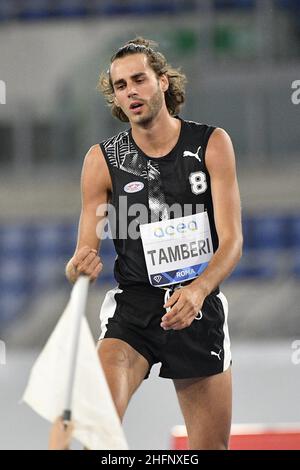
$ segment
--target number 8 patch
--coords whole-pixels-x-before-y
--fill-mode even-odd
[[[191,185],[191,189],[194,194],[197,195],[204,193],[207,189],[207,184],[206,175],[204,172],[200,171],[198,172],[194,172],[190,174],[189,179]]]

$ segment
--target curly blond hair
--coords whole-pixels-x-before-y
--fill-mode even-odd
[[[164,74],[168,77],[169,87],[165,94],[166,106],[171,116],[177,115],[185,101],[185,85],[187,81],[186,76],[177,69],[173,68],[167,61],[163,54],[153,49],[158,45],[154,41],[148,40],[141,37],[138,37],[125,43],[111,58],[111,64],[117,59],[131,54],[142,53],[147,56],[149,66],[151,67],[158,77]],[[129,122],[128,118],[120,107],[116,106],[114,102],[114,90],[109,70],[106,72],[101,72],[97,87],[103,94],[106,101],[111,110],[112,115],[123,122]]]

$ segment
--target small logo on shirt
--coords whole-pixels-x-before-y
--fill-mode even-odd
[[[199,146],[196,153],[191,152],[186,150],[185,152],[184,150],[183,157],[185,157],[189,156],[194,157],[201,163],[201,158],[199,156],[199,152],[201,148],[201,146]]]
[[[200,310],[197,315],[196,315],[194,319],[199,321],[200,320],[202,319],[203,315],[201,310]]]
[[[131,182],[125,185],[124,187],[124,191],[128,193],[135,193],[141,191],[144,187],[144,183],[137,181],[133,182]]]
[[[211,355],[214,356],[218,357],[218,358],[221,362],[221,358],[220,355],[222,351],[222,348],[221,350],[220,348],[219,353],[214,352],[216,351],[211,351]]]

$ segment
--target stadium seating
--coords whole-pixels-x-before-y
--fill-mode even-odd
[[[141,0],[137,1],[129,0],[103,0],[99,1],[91,0],[62,0],[55,2],[48,0],[28,0],[25,2],[21,0],[1,0],[0,5],[0,21],[17,19],[24,21],[42,20],[46,19],[59,18],[70,19],[78,17],[83,18],[88,16],[103,15],[114,15],[133,14],[137,15],[158,14],[166,13],[171,14],[182,12],[195,11],[201,9],[201,3],[194,0]],[[227,11],[234,10],[253,10],[256,6],[256,0],[212,0],[212,7],[216,10]],[[295,11],[299,11],[300,6],[298,0],[274,0],[275,6],[280,9]]]

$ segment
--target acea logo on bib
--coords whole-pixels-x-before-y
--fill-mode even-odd
[[[144,183],[142,182],[136,181],[128,183],[124,187],[124,191],[128,193],[135,193],[141,191],[144,187]]]
[[[163,227],[155,227],[153,230],[153,235],[157,238],[161,239],[165,237],[174,236],[174,237],[181,234],[186,234],[190,232],[194,232],[199,229],[198,228],[196,220],[192,220],[186,223],[182,222],[176,223],[171,223]]]

